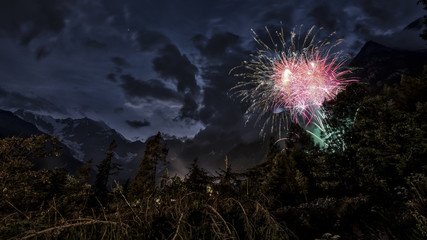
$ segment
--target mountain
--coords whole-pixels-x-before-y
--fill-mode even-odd
[[[138,169],[145,149],[145,143],[138,141],[133,142],[126,139],[119,133],[101,121],[95,121],[89,118],[73,119],[69,118],[65,119],[56,119],[50,116],[40,115],[29,111],[19,110],[14,112],[14,117],[18,116],[20,121],[31,127],[39,134],[43,133],[54,136],[57,136],[60,141],[69,148],[73,156],[78,160],[84,163],[92,158],[93,164],[93,170],[105,157],[105,153],[112,140],[115,139],[118,145],[115,151],[115,156],[113,161],[122,165],[122,169],[115,178],[121,181],[126,181],[127,178],[132,178]],[[169,163],[167,167],[170,173],[176,173],[180,175],[185,175],[192,160],[196,157],[200,158],[202,166],[213,171],[218,168],[224,167],[224,159],[227,154],[233,169],[238,169],[242,170],[249,166],[254,165],[262,161],[264,154],[263,147],[261,142],[249,143],[245,144],[241,143],[234,146],[227,146],[225,151],[214,151],[211,149],[197,153],[193,148],[194,140],[186,139],[181,139],[165,134],[164,136],[169,152],[167,159]],[[159,173],[167,166],[163,165],[158,167]]]
[[[119,173],[119,179],[124,180],[132,176],[139,167],[140,159],[141,161],[145,148],[145,143],[138,141],[132,142],[123,137],[122,135],[101,121],[95,121],[89,118],[73,119],[69,118],[65,119],[56,119],[50,116],[40,115],[27,111],[19,110],[13,113],[23,120],[36,126],[40,131],[53,136],[57,136],[60,141],[70,149],[73,156],[81,162],[85,162],[91,160],[93,161],[93,168],[103,160],[110,143],[115,140],[117,144],[113,161],[122,165],[122,169]]]
[[[418,76],[421,75],[424,65],[427,65],[427,51],[413,51],[390,48],[373,41],[368,41],[361,49],[359,53],[355,56],[349,64],[349,67],[355,69],[353,72],[357,78],[371,86],[373,95],[382,91],[384,84],[393,85],[399,84],[402,74]]]
[[[10,137],[14,136],[26,138],[30,137],[32,135],[39,135],[44,133],[39,130],[39,129],[32,124],[19,118],[9,111],[0,110],[0,138]]]
[[[28,138],[32,135],[40,135],[45,133],[40,131],[37,127],[30,123],[21,119],[9,111],[0,110],[0,138],[3,138],[15,136],[24,138]],[[71,153],[70,149],[65,145],[61,144],[62,149],[60,157],[52,157],[45,159],[36,159],[34,163],[36,169],[40,169],[45,168],[49,169],[57,167],[66,169],[73,173],[76,173],[77,168],[81,166],[81,162],[75,159]]]
[[[419,31],[425,28],[424,23],[423,24],[424,20],[424,19],[425,18],[421,17],[408,24],[403,30],[404,31],[411,30],[415,30]]]

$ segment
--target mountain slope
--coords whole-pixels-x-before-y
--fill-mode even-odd
[[[352,60],[349,65],[349,67],[357,68],[353,73],[361,80],[369,84],[371,87],[374,94],[381,92],[383,88],[384,84],[395,85],[399,83],[402,74],[419,76],[422,72],[423,66],[427,64],[427,51],[415,51],[401,50],[387,47],[373,41],[367,41],[365,44],[357,55]]]
[[[114,150],[115,154],[113,161],[122,165],[123,169],[119,173],[119,178],[123,180],[132,177],[136,170],[135,167],[139,167],[139,163],[142,158],[145,147],[145,143],[138,141],[132,142],[126,139],[119,133],[101,121],[95,121],[89,118],[73,119],[69,118],[65,119],[58,119],[48,116],[35,114],[30,111],[19,110],[14,113],[24,120],[34,124],[40,131],[53,136],[57,136],[59,140],[69,148],[75,158],[82,162],[93,160],[93,169],[105,158],[105,154],[109,145],[113,139],[117,142],[118,147]]]
[[[28,138],[32,135],[38,135],[45,134],[44,132],[40,131],[37,127],[30,123],[21,119],[13,114],[13,113],[8,111],[0,110],[0,138],[3,138],[15,136],[24,138]],[[58,157],[52,157],[45,159],[38,159],[34,161],[35,168],[40,169],[45,168],[49,169],[57,167],[64,168],[68,170],[73,173],[76,172],[77,168],[81,166],[81,162],[77,161],[72,155],[70,150],[66,145],[62,145],[61,155]]]

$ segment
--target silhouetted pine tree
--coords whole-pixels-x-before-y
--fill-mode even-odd
[[[296,164],[293,158],[288,157],[285,153],[280,153],[273,159],[274,163],[270,174],[267,182],[268,190],[268,194],[273,197],[282,204],[290,204],[295,202],[295,196],[298,192],[298,185],[296,181],[296,172],[297,170],[295,166]]]
[[[262,194],[266,193],[266,183],[268,175],[270,172],[273,165],[273,161],[276,155],[280,153],[282,149],[279,142],[272,136],[270,136],[268,146],[265,157],[263,162],[251,168],[247,169],[244,173],[245,178],[243,182],[241,183],[240,188],[241,193],[246,197],[253,199],[255,199],[262,196]]]
[[[90,176],[90,174],[93,162],[93,159],[90,159],[89,161],[84,164],[78,169],[77,170],[77,179],[78,179],[83,183],[88,183]]]
[[[427,28],[423,28],[425,29],[423,31],[420,35],[421,38],[425,40],[427,40]],[[422,3],[424,6],[424,10],[427,10],[427,0],[419,0],[418,3],[418,4]],[[423,20],[424,27],[426,27],[427,25],[427,15],[424,15],[424,22]]]
[[[186,177],[186,186],[189,191],[193,191],[197,192],[206,193],[206,189],[209,184],[210,184],[212,179],[209,176],[207,171],[202,168],[201,169],[198,165],[198,158],[196,157],[193,162]]]
[[[150,138],[147,142],[146,147],[143,158],[141,162],[139,171],[136,173],[135,178],[131,182],[129,186],[128,195],[130,199],[142,199],[147,194],[151,194],[154,192],[156,185],[156,172],[157,164],[162,162],[166,162],[166,158],[168,153],[168,150],[164,142],[160,132],[158,132],[154,137]]]
[[[306,196],[308,192],[309,176],[313,167],[314,163],[313,157],[318,150],[309,134],[297,124],[291,123],[289,127],[286,140],[284,140],[284,150],[275,155],[266,183],[266,190],[267,194],[273,197],[278,202],[282,204],[290,204],[302,201],[307,201]]]
[[[236,196],[238,193],[240,189],[239,189],[244,178],[246,174],[234,172],[231,166],[228,162],[228,160],[227,155],[225,161],[225,166],[226,166],[225,170],[221,169],[215,172],[218,174],[217,180],[218,178],[219,182],[215,187],[216,189],[219,193],[220,194],[224,196]]]
[[[281,148],[278,141],[272,136],[270,136],[269,141],[267,152],[265,158],[265,162],[266,162],[270,165],[271,165],[275,156],[281,152]]]
[[[316,156],[319,151],[319,149],[314,143],[311,136],[300,126],[294,123],[292,123],[289,128],[288,132],[288,136],[285,142],[285,151],[286,155],[294,160],[296,165],[296,168],[302,172],[307,177],[312,170],[314,161],[313,160],[318,156]]]
[[[97,166],[98,170],[98,174],[96,175],[95,186],[95,196],[102,204],[106,203],[108,190],[107,185],[109,177],[110,176],[113,169],[112,163],[112,159],[114,156],[114,150],[117,146],[117,144],[115,140],[113,140],[110,145],[108,149],[106,154],[106,158]]]

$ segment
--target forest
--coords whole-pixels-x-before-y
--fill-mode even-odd
[[[54,158],[62,153],[57,138],[43,135],[28,138],[12,137],[0,139],[0,239],[360,239],[427,239],[427,164],[426,160],[427,138],[426,66],[423,73],[414,76],[402,75],[399,84],[386,85],[379,94],[371,92],[368,85],[361,83],[352,83],[332,101],[327,103],[325,107],[331,115],[328,125],[333,134],[326,138],[327,147],[317,146],[304,129],[295,124],[290,126],[287,139],[277,145],[275,137],[270,137],[268,149],[262,163],[244,171],[234,171],[230,160],[225,158],[225,167],[212,173],[200,167],[196,156],[185,177],[171,176],[165,170],[160,176],[156,167],[167,160],[168,148],[160,133],[149,139],[138,172],[124,184],[109,184],[120,167],[112,163],[116,141],[111,142],[102,162],[95,167],[88,161],[74,175],[63,169],[34,169],[33,159]],[[92,174],[96,174],[93,185],[89,180]]]

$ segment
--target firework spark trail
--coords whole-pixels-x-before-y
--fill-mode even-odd
[[[287,45],[282,27],[280,32],[276,32],[277,42],[266,27],[271,46],[262,41],[252,29],[255,41],[262,47],[252,56],[250,61],[244,61],[241,66],[233,68],[230,72],[237,68],[245,68],[247,72],[234,75],[248,80],[237,83],[231,90],[240,97],[242,102],[248,102],[249,106],[246,112],[248,122],[253,116],[257,116],[255,123],[265,120],[259,133],[265,137],[265,129],[271,124],[270,133],[279,130],[279,138],[281,129],[287,128],[290,121],[301,124],[312,136],[318,137],[307,129],[309,125],[314,126],[325,133],[325,119],[327,114],[322,106],[324,102],[334,99],[338,93],[342,91],[348,83],[356,80],[347,80],[342,77],[351,71],[347,70],[340,71],[345,61],[341,56],[341,52],[335,52],[331,53],[332,49],[343,41],[339,40],[332,46],[328,40],[335,34],[333,33],[323,40],[316,42],[316,36],[319,30],[314,34],[315,27],[310,27],[301,45],[301,27],[297,36],[294,29],[290,34],[289,46]]]

